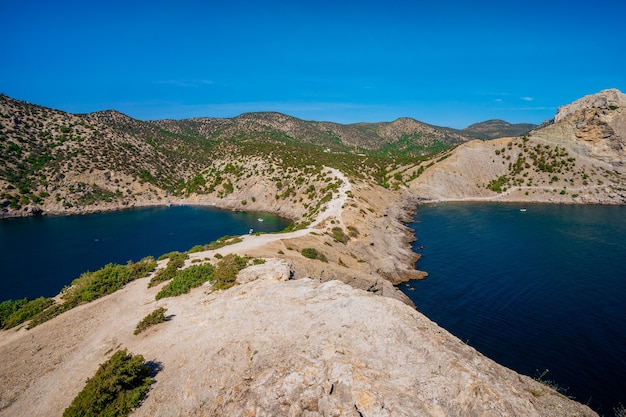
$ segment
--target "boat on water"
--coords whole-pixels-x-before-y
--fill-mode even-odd
[[[525,208],[520,208],[520,212],[525,212],[528,210]]]
[[[260,222],[263,222],[265,220],[261,218],[258,218],[259,223]]]

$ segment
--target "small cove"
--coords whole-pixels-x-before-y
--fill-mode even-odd
[[[578,401],[589,405],[602,415],[613,416],[613,408],[626,403],[626,302],[626,276],[623,266],[626,255],[626,206],[572,206],[540,204],[527,205],[474,203],[447,203],[436,206],[420,206],[411,226],[418,238],[413,247],[422,256],[416,267],[429,273],[427,279],[404,284],[400,287],[426,316],[487,356],[512,369],[535,378],[548,370],[543,379],[553,381]]]
[[[53,216],[6,219],[0,221],[0,263],[2,270],[0,277],[0,300],[53,296],[83,272],[96,270],[109,263],[125,264],[128,260],[137,261],[146,256],[157,256],[170,251],[185,251],[197,244],[205,244],[226,235],[243,235],[253,228],[255,232],[275,232],[284,229],[291,221],[267,213],[230,211],[200,206],[173,206],[135,209],[114,212],[69,216]]]

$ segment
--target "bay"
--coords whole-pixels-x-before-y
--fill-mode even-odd
[[[420,206],[411,226],[416,232],[414,250],[422,255],[416,267],[429,273],[426,279],[403,284],[401,288],[424,314],[462,340],[496,361],[523,374],[548,380],[557,385],[568,395],[598,411],[600,415],[612,416],[615,408],[626,404],[626,273],[624,267],[626,256],[626,206],[531,205],[468,203],[448,203],[435,206]]]
[[[198,244],[206,244],[223,236],[247,234],[251,228],[256,232],[273,232],[283,230],[291,221],[267,213],[249,212],[236,212],[200,206],[173,206],[136,209],[113,212],[71,216],[53,216],[4,219],[0,221],[0,300],[54,296],[83,272],[96,270],[109,263],[125,264],[128,260],[137,261],[146,256],[157,256],[172,251],[185,251]]]

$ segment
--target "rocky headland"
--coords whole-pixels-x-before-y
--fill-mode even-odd
[[[593,416],[598,414],[541,383],[498,365],[424,317],[393,284],[427,275],[414,269],[417,256],[409,247],[413,234],[404,224],[419,201],[466,200],[525,201],[625,204],[623,106],[594,100],[525,136],[482,141],[466,141],[428,161],[389,163],[386,179],[374,181],[381,165],[369,166],[365,157],[336,153],[339,158],[363,158],[360,173],[302,162],[285,164],[286,152],[277,157],[274,143],[265,156],[221,153],[209,163],[191,158],[180,162],[173,158],[157,173],[145,159],[128,160],[138,174],[105,163],[103,155],[91,169],[76,169],[82,162],[79,145],[64,167],[68,170],[51,174],[29,194],[23,193],[21,208],[15,208],[15,193],[5,184],[5,213],[77,213],[159,204],[206,204],[229,209],[271,211],[292,218],[299,227],[289,233],[242,237],[241,243],[191,254],[185,265],[217,261],[230,253],[264,259],[266,263],[241,270],[234,288],[216,291],[209,283],[183,296],[154,300],[160,286],[148,288],[149,277],[137,280],[115,293],[76,308],[29,330],[24,326],[0,332],[0,374],[0,416],[25,415],[39,416],[60,415],[87,380],[117,348],[141,354],[154,365],[156,382],[134,415],[169,415],[438,416]],[[155,136],[146,148],[131,132],[145,128],[117,113],[91,116],[93,125],[114,119],[123,125],[124,150],[142,149],[156,159],[167,157],[171,145]],[[139,320],[158,307],[166,307],[171,319],[137,336],[132,333]],[[72,127],[61,121],[67,139],[54,147],[66,149],[78,144],[79,118]],[[184,195],[161,184],[174,182],[178,164],[187,164]],[[326,262],[301,256],[303,248],[312,248],[325,255]],[[19,128],[39,124],[32,119],[3,118]],[[97,204],[79,205],[82,197],[103,195],[112,197],[96,199]],[[401,120],[396,129],[414,129],[413,122]],[[343,131],[333,126],[333,138]]]

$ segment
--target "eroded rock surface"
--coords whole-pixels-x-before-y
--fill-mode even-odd
[[[255,416],[595,416],[589,408],[559,396],[549,388],[496,364],[449,334],[414,309],[396,300],[376,296],[336,281],[322,282],[310,279],[276,281],[260,269],[257,279],[222,292],[211,292],[207,286],[187,295],[154,302],[154,289],[146,290],[146,279],[134,282],[121,291],[79,310],[72,311],[28,332],[22,330],[0,345],[0,354],[31,363],[20,376],[10,378],[12,366],[4,360],[0,367],[1,415],[47,416],[60,414],[112,350],[122,347],[143,355],[161,368],[146,400],[133,416],[203,416],[208,415]],[[137,322],[157,305],[167,307],[172,319],[134,337],[133,330]],[[28,355],[36,345],[48,352],[46,335],[59,331],[67,334],[52,343],[51,355]],[[54,383],[54,396],[47,385]],[[25,356],[16,357],[16,349]]]

